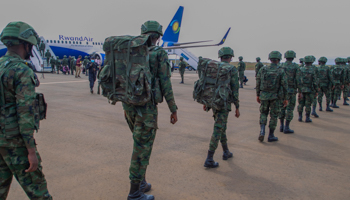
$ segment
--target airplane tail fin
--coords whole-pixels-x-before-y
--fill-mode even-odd
[[[230,27],[222,39],[217,45],[219,46],[223,44],[225,43],[223,42],[225,42],[228,35],[230,31],[231,27]]]
[[[177,11],[170,23],[165,31],[163,36],[162,39],[165,42],[178,42],[181,26],[183,13],[184,7],[182,6],[180,6]]]

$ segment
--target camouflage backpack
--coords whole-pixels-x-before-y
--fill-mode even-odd
[[[300,67],[295,63],[291,63],[290,65],[286,63],[283,64],[283,65],[285,73],[286,73],[288,85],[289,88],[296,88],[296,78],[295,80],[297,69]]]
[[[340,66],[335,66],[333,69],[332,73],[333,75],[334,83],[339,84],[340,84],[341,77],[343,72],[343,68]]]
[[[106,54],[106,61],[107,65],[100,72],[98,77],[101,83],[102,95],[108,98],[109,102],[111,101],[112,105],[119,101],[132,105],[139,106],[143,105],[151,100],[151,81],[152,77],[149,66],[149,53],[148,46],[150,46],[150,39],[148,35],[132,36],[114,36],[106,38],[103,47]]]
[[[328,76],[329,70],[325,67],[320,67],[318,68],[319,76],[319,80],[320,84],[324,83],[328,84],[329,82]]]
[[[151,82],[152,92],[152,96],[154,103],[162,103],[163,101],[163,95],[161,91],[160,84],[160,80],[157,76],[159,63],[157,57],[155,57],[151,56],[149,62],[150,60],[150,68],[152,76]],[[149,47],[149,49],[150,54],[157,51],[162,48],[158,46]]]
[[[231,74],[233,70],[236,73],[238,73],[237,69],[231,65],[227,63],[211,60],[206,58],[202,58],[199,62],[199,64],[201,71],[201,77],[196,81],[194,85],[193,98],[199,103],[216,110],[224,110],[228,109],[228,104],[231,104],[233,101],[231,86],[230,84],[231,80]]]
[[[301,85],[302,83],[303,87],[306,87],[311,88],[312,86],[312,84],[314,76],[314,70],[311,68],[302,67],[300,71],[301,71]]]
[[[280,71],[281,69],[282,68],[278,67],[276,69],[268,67],[264,67],[259,71],[263,71],[261,72],[263,75],[261,82],[262,80],[262,82],[260,86],[260,90],[266,92],[277,92],[279,89],[279,85]]]

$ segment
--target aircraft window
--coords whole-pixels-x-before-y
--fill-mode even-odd
[[[64,42],[67,44],[67,41]]]
[[[56,40],[54,40],[54,43],[56,43]]]
[[[82,44],[81,41],[80,44]]]
[[[71,41],[69,41],[69,44],[71,44]]]
[[[47,42],[48,43],[49,43],[48,39]]]
[[[52,40],[50,40],[50,43],[52,43]]]
[[[85,43],[88,45],[88,42]]]
[[[75,44],[75,41],[73,41],[73,44]]]
[[[60,43],[59,39],[57,42],[58,43]]]
[[[94,41],[92,44],[94,45]]]

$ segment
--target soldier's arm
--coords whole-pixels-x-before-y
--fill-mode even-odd
[[[234,67],[232,67],[231,74],[231,79],[230,83],[232,92],[233,102],[237,110],[238,108],[239,110],[239,83],[238,72],[236,68]]]
[[[283,90],[284,101],[285,100],[289,99],[288,98],[288,87],[287,76],[284,70],[282,70],[282,78],[281,76],[282,80],[281,78],[282,84],[281,83]]]
[[[171,73],[170,66],[168,61],[168,57],[167,53],[163,50],[158,54],[159,63],[158,74],[157,72],[158,78],[159,76],[161,90],[168,105],[169,109],[172,113],[175,112],[176,112],[177,108],[175,101],[170,78],[171,78]]]
[[[261,80],[262,68],[260,68],[260,71],[259,69],[258,74],[256,78],[256,96],[260,96],[260,84]]]
[[[19,64],[23,66],[17,68],[15,75],[17,80],[14,84],[16,101],[17,114],[20,133],[26,145],[27,149],[34,148],[35,146],[34,132],[35,126],[34,115],[35,95],[36,97],[35,91],[35,87],[34,72],[26,66]]]
[[[300,94],[301,90],[301,83],[300,80],[301,82],[300,78],[300,74],[301,76],[300,72],[301,74],[300,68],[298,68],[296,74],[296,79],[298,91]]]

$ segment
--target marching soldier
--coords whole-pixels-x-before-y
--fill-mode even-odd
[[[240,87],[241,88],[243,88],[244,74],[245,68],[246,70],[246,65],[243,61],[243,57],[241,55],[239,58],[238,69],[239,73]]]
[[[183,57],[180,57],[179,70],[180,76],[181,74],[181,78],[182,82],[181,80],[180,84],[184,84],[184,75],[186,67],[186,62],[183,61]]]

